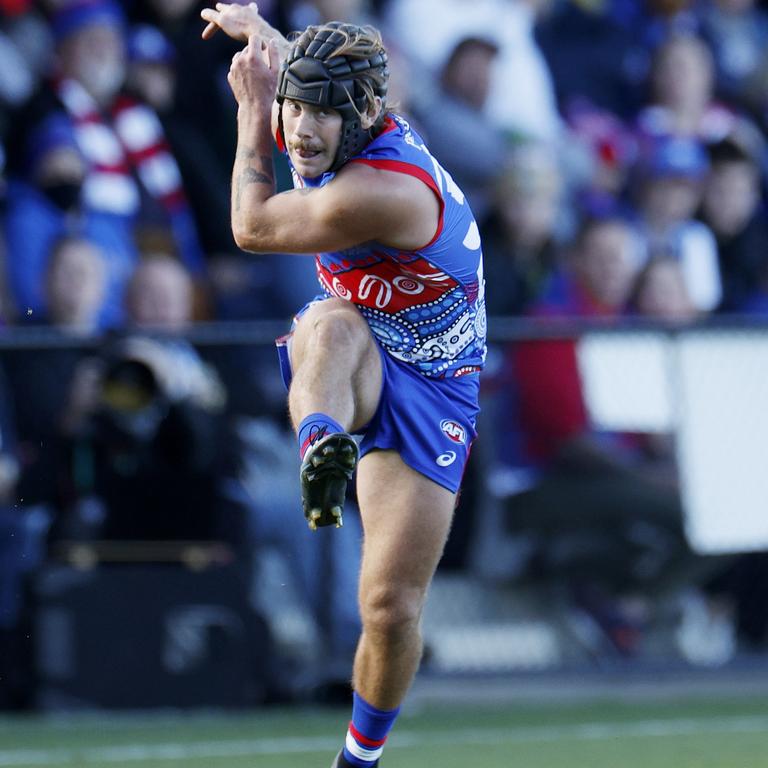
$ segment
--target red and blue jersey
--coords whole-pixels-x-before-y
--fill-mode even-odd
[[[483,366],[486,350],[486,321],[481,243],[478,227],[463,193],[427,149],[423,141],[402,117],[393,115],[387,119],[383,132],[350,161],[393,172],[404,173],[418,178],[432,190],[439,202],[440,212],[438,227],[431,241],[414,251],[405,251],[372,241],[343,251],[316,254],[317,275],[325,294],[349,300],[359,308],[379,344],[395,359],[411,365],[425,376],[441,378],[461,376],[478,372]],[[295,187],[324,186],[334,178],[335,173],[327,173],[315,179],[303,179],[293,170]]]

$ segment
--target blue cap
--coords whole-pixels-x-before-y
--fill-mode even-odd
[[[62,112],[54,112],[34,127],[27,141],[26,148],[25,167],[32,174],[40,161],[49,151],[59,148],[69,148],[80,152],[75,136],[74,127],[70,118]]]
[[[52,16],[51,25],[55,41],[59,43],[71,35],[92,24],[110,24],[122,29],[125,24],[125,17],[121,5],[113,0],[74,0],[61,6]]]
[[[705,149],[701,142],[695,139],[687,137],[673,137],[669,136],[654,140],[646,152],[641,164],[642,169],[647,177],[682,177],[696,180],[702,178],[707,172],[709,168],[709,160]]]
[[[173,63],[176,57],[176,52],[174,46],[164,34],[156,27],[146,24],[139,24],[132,27],[129,32],[127,49],[130,61],[166,64]]]

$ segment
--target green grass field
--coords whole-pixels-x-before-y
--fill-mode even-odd
[[[604,700],[588,703],[534,703],[470,709],[446,703],[402,716],[390,740],[382,764],[386,768],[733,768],[768,768],[768,697],[731,697],[632,702]],[[161,714],[0,718],[0,767],[81,766],[92,768],[247,768],[327,768],[340,744],[348,714],[347,710],[265,710],[244,714]]]

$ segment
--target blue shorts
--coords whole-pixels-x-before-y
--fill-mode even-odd
[[[395,450],[408,466],[454,493],[459,489],[472,442],[476,436],[476,420],[478,412],[479,373],[473,373],[455,378],[437,379],[424,376],[408,364],[398,361],[382,349],[377,343],[382,363],[383,381],[378,407],[371,422],[359,432],[363,436],[360,445],[361,457],[373,450]],[[289,388],[292,377],[286,337],[276,340],[284,384]],[[301,317],[306,308],[296,316]]]

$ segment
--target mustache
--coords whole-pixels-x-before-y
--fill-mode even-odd
[[[314,144],[310,142],[299,141],[295,141],[289,143],[290,148],[295,151],[297,150],[309,152],[323,152],[323,146]]]

